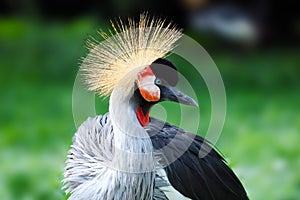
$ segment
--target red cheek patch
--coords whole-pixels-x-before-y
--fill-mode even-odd
[[[159,101],[160,97],[160,93],[159,89],[156,89],[152,91],[151,90],[150,88],[143,87],[145,88],[139,88],[140,92],[144,99],[150,102],[152,102]]]
[[[160,89],[155,84],[155,80],[156,78],[150,67],[147,67],[145,70],[140,73],[137,80],[137,84],[140,92],[142,96],[146,101],[151,102],[159,101],[160,97]]]

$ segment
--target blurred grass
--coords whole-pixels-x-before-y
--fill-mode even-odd
[[[57,22],[46,23],[16,19],[0,19],[0,89],[1,93],[0,116],[0,132],[1,136],[0,145],[0,199],[19,199],[23,200],[38,199],[66,199],[60,188],[64,164],[71,139],[76,129],[74,125],[72,114],[72,87],[78,67],[78,58],[85,55],[84,42],[89,34],[93,35],[100,26],[98,22],[86,18],[67,23]],[[300,159],[299,132],[300,128],[299,57],[299,51],[294,49],[278,49],[266,51],[253,51],[246,54],[235,54],[213,53],[212,57],[219,68],[224,80],[227,92],[228,109],[225,127],[217,145],[241,179],[249,193],[251,199],[300,199]],[[201,90],[198,95],[201,112],[201,121],[199,133],[204,133],[208,125],[210,108],[209,94],[205,88],[205,84],[190,71],[186,65],[181,69],[185,62],[177,58],[173,58],[176,64],[193,84],[198,85]],[[168,115],[168,121],[178,124],[178,120],[175,115]],[[98,98],[97,111],[104,107]],[[174,109],[173,104],[164,104],[170,110]]]

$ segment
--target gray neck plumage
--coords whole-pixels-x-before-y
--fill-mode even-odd
[[[120,88],[115,88],[110,98],[110,105],[109,107],[110,117],[113,127],[115,147],[114,156],[112,163],[112,166],[116,169],[120,171],[122,178],[126,177],[127,184],[134,184],[130,187],[137,189],[133,192],[140,194],[139,198],[146,199],[152,199],[153,195],[155,172],[155,162],[153,154],[153,147],[149,136],[143,127],[139,123],[136,117],[135,108],[136,108],[135,103],[131,98],[134,92],[129,92],[126,96]]]
[[[119,186],[119,190],[123,192],[124,199],[136,199],[152,200],[154,195],[155,165],[155,160],[153,154],[153,147],[150,139],[147,133],[137,120],[135,112],[135,102],[130,100],[134,92],[124,92],[121,87],[116,87],[112,93],[110,99],[109,111],[114,133],[114,154],[112,162],[112,167],[118,171],[116,179],[121,183]]]

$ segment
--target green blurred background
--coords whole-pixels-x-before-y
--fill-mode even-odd
[[[44,1],[39,3],[35,1],[14,1],[4,0],[0,6],[0,90],[1,94],[0,115],[0,199],[10,200],[53,199],[67,199],[61,188],[62,175],[67,152],[71,144],[71,140],[76,128],[74,124],[72,112],[72,89],[79,65],[79,58],[86,55],[85,41],[91,35],[96,37],[98,28],[106,30],[108,26],[108,19],[120,16],[135,16],[140,12],[146,10],[161,16],[166,16],[185,28],[185,33],[198,40],[207,50],[217,65],[223,78],[227,94],[227,116],[225,126],[216,146],[222,152],[242,181],[251,199],[300,199],[300,133],[300,92],[300,68],[299,45],[300,21],[293,6],[266,1],[248,1],[253,5],[250,9],[248,3],[238,4],[234,1],[228,1],[224,3],[238,5],[254,12],[258,8],[270,14],[262,17],[264,31],[259,31],[260,37],[254,41],[231,41],[219,34],[211,36],[189,24],[189,14],[196,11],[190,9],[199,7],[199,12],[208,6],[214,6],[221,1],[177,1],[155,2],[145,1],[106,1],[102,2],[92,1]],[[201,122],[198,133],[204,136],[210,117],[210,104],[208,92],[201,78],[195,77],[185,61],[174,56],[170,58],[193,85],[199,85],[198,98],[201,111]],[[107,108],[107,102],[97,98],[97,113],[102,114]],[[179,123],[175,115],[168,116],[168,122]],[[173,104],[165,104],[171,113]]]

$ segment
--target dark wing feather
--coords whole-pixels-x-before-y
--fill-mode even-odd
[[[211,146],[205,139],[200,136],[190,133],[169,124],[153,118],[151,118],[151,123],[145,128],[150,136],[155,150],[159,152],[160,162],[163,165],[169,180],[173,187],[185,196],[194,200],[200,200],[223,199],[237,200],[248,199],[247,195],[241,183],[231,169],[226,165],[225,161]]]

